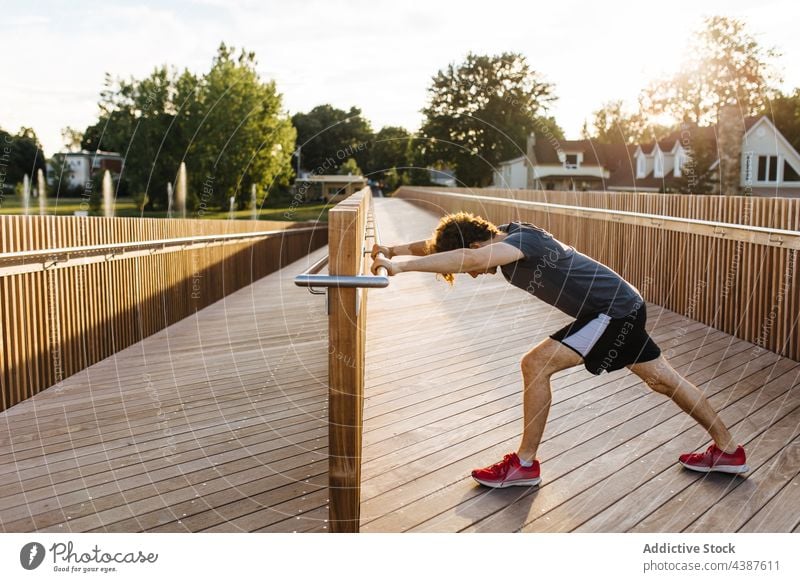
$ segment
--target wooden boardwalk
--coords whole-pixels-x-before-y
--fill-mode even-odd
[[[325,531],[327,516],[327,323],[324,300],[292,285],[293,276],[328,251],[326,247],[140,342],[121,351],[0,414],[0,532],[58,531],[159,532]]]
[[[363,532],[544,531],[558,532],[677,531],[800,531],[800,365],[655,305],[648,305],[649,329],[673,364],[704,391],[749,452],[750,473],[746,478],[690,473],[676,465],[678,453],[705,447],[708,438],[693,421],[626,371],[595,377],[579,367],[559,373],[554,380],[553,404],[540,453],[544,483],[537,489],[487,490],[471,481],[470,469],[492,463],[517,447],[522,428],[519,360],[522,354],[570,318],[494,277],[459,276],[453,289],[432,275],[407,274],[394,278],[388,290],[370,290],[361,515]],[[292,285],[292,278],[328,249],[320,249],[309,257],[263,279],[0,414],[0,531],[182,532],[187,531],[327,531],[327,325],[324,300]],[[426,237],[437,219],[403,200],[376,200],[376,210],[382,237],[387,242]]]
[[[569,321],[569,317],[503,282],[502,276],[458,276],[454,289],[431,275],[413,273],[394,277],[388,289],[370,292],[369,304],[361,518],[363,531],[472,532],[624,532],[734,532],[800,532],[800,365],[655,305],[648,304],[648,328],[672,364],[705,392],[740,442],[747,446],[751,471],[746,478],[693,473],[679,468],[678,454],[708,446],[706,433],[667,399],[649,390],[627,370],[595,377],[579,367],[556,374],[553,384],[553,403],[540,452],[544,483],[538,488],[487,489],[479,486],[468,476],[471,469],[493,463],[518,446],[522,428],[519,359],[533,345]],[[388,243],[428,237],[437,218],[400,199],[376,200],[377,219],[383,240]]]

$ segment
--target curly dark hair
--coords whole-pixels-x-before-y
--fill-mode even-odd
[[[473,242],[483,242],[491,239],[500,232],[494,224],[481,217],[465,212],[460,212],[453,214],[448,214],[441,219],[427,245],[427,254],[433,253],[444,252],[462,248],[469,248]],[[453,285],[454,278],[453,274],[442,273],[443,278]]]

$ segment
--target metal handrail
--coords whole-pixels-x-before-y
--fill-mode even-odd
[[[313,275],[301,274],[296,276],[294,281],[296,286],[312,288],[319,287],[352,288],[386,288],[389,284],[388,276],[375,276],[357,275],[353,276],[343,275]]]
[[[322,225],[292,229],[209,235],[117,243],[113,243],[0,253],[0,276],[40,271],[56,267],[61,268],[78,264],[88,264],[107,260],[127,258],[187,250],[199,247],[205,248],[228,243],[245,242],[252,239],[268,238],[274,236],[307,232],[319,229]]]
[[[327,266],[330,257],[326,254],[326,255],[310,266],[303,274],[296,276],[295,282],[296,286],[298,277],[305,277],[314,276]],[[314,295],[321,295],[325,294],[325,290],[319,290],[314,287],[313,282],[308,285],[309,292]]]
[[[314,289],[318,287],[331,288],[386,288],[389,284],[388,272],[385,267],[379,267],[377,276],[365,275],[321,275],[317,274],[328,262],[327,256],[315,263],[304,272],[296,276],[294,280],[295,285],[299,287],[307,287],[312,294],[322,294]],[[362,235],[362,241],[372,237],[376,244],[380,244],[377,226],[371,207],[368,211],[368,219],[365,225],[365,231]],[[366,235],[366,230],[370,229],[371,225],[372,235]],[[377,256],[384,257],[381,252]],[[362,256],[367,252],[362,252]]]
[[[463,200],[504,206],[546,211],[564,215],[603,220],[652,228],[661,228],[671,231],[695,234],[765,245],[800,250],[800,231],[796,231],[713,221],[625,211],[586,207],[477,195],[446,192],[439,190],[418,189],[406,187],[406,191],[430,193]]]
[[[42,249],[4,253],[0,253],[0,261],[10,261],[22,259],[52,258],[57,255],[74,255],[87,256],[91,254],[106,254],[110,251],[142,250],[152,248],[160,248],[172,246],[184,246],[188,244],[203,244],[241,239],[258,238],[263,238],[279,234],[305,232],[316,230],[319,226],[291,229],[225,234],[209,235],[140,241],[124,243],[113,243],[72,247],[62,247],[50,249]]]
[[[326,255],[320,259],[307,269],[303,274],[307,274],[310,275],[319,273],[322,269],[326,267],[329,261],[329,257]]]

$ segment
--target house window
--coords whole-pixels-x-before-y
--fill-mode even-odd
[[[789,161],[784,161],[783,174],[782,180],[785,182],[800,182],[800,174],[787,162]]]
[[[578,168],[578,154],[566,154],[565,159],[565,169],[574,169]]]
[[[664,164],[663,155],[659,152],[655,155],[654,164],[654,177],[659,178],[663,178],[664,174]]]
[[[777,156],[758,156],[757,181],[762,182],[777,182],[778,157]]]
[[[646,163],[645,159],[643,155],[639,155],[637,159],[637,178],[644,178],[646,169]]]

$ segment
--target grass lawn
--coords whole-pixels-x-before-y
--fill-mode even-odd
[[[287,200],[281,200],[276,198],[274,202],[268,199],[267,204],[258,212],[258,220],[282,220],[301,221],[314,220],[327,221],[327,214],[331,205],[323,203],[304,204],[292,207]],[[87,209],[86,205],[81,206],[84,200],[80,198],[61,198],[59,199],[48,199],[47,214],[54,215],[73,215],[76,210]],[[147,211],[140,213],[131,199],[127,198],[120,198],[117,202],[115,209],[115,215],[121,217],[133,217],[166,218],[167,213],[163,211]],[[23,214],[21,201],[16,195],[5,195],[0,204],[0,214]],[[221,211],[207,210],[201,217],[192,212],[187,213],[187,218],[222,219],[230,219],[229,212]],[[243,210],[233,212],[233,218],[239,220],[252,220],[252,210]],[[38,199],[32,199],[30,214],[38,214]],[[103,214],[89,211],[90,216]]]

